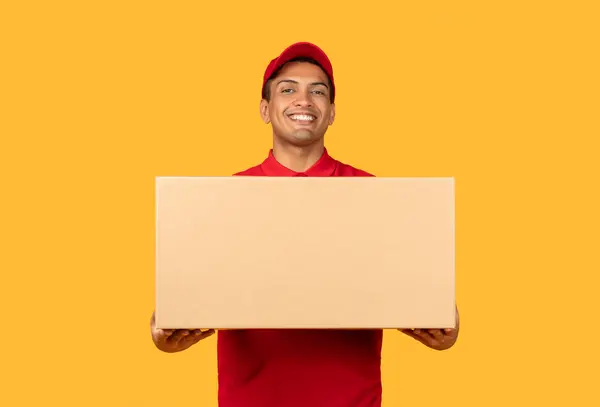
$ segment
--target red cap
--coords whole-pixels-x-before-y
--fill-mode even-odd
[[[335,89],[332,64],[323,50],[314,44],[306,42],[298,42],[288,47],[276,58],[270,62],[264,74],[263,81],[263,91],[266,83],[274,73],[290,60],[300,57],[312,58],[318,63],[328,76],[331,84],[331,100],[333,101],[335,97]]]

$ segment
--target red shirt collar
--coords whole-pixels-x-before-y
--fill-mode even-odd
[[[262,171],[268,176],[300,176],[323,177],[332,176],[336,169],[338,162],[329,155],[326,148],[320,159],[312,166],[304,172],[296,172],[284,166],[278,162],[274,156],[272,148],[268,156],[261,165]]]

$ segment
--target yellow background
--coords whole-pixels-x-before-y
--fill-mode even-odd
[[[261,162],[270,146],[270,129],[261,123],[258,112],[260,81],[266,64],[286,46],[301,39],[317,43],[329,53],[335,67],[338,90],[337,120],[327,137],[327,146],[334,157],[381,176],[456,176],[457,188],[457,291],[463,326],[459,342],[450,352],[434,352],[396,332],[386,332],[383,360],[384,406],[433,406],[592,405],[597,400],[598,330],[599,234],[599,11],[595,1],[514,1],[368,2],[362,6],[341,2],[258,2],[54,1],[4,1],[0,7],[0,74],[1,258],[1,404],[8,406],[113,406],[117,407],[216,406],[216,337],[178,355],[161,354],[151,344],[148,322],[154,303],[153,236],[154,220],[153,183],[155,175],[227,175]]]

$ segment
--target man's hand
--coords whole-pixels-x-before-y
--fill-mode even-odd
[[[456,327],[451,329],[398,329],[402,332],[419,341],[430,348],[437,350],[444,350],[448,349],[454,345],[458,337],[459,329],[459,317],[458,310],[456,310]]]
[[[151,332],[153,341],[157,348],[163,352],[172,353],[179,352],[187,349],[201,340],[207,338],[215,333],[214,329],[205,330],[197,329],[189,329],[164,330],[156,328],[155,323],[155,313],[153,312],[151,320]]]

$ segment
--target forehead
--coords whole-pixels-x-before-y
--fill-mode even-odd
[[[305,80],[325,82],[328,83],[328,78],[324,71],[318,66],[308,62],[290,62],[282,68],[276,77],[276,79],[286,79],[286,78],[298,80],[298,81]]]

